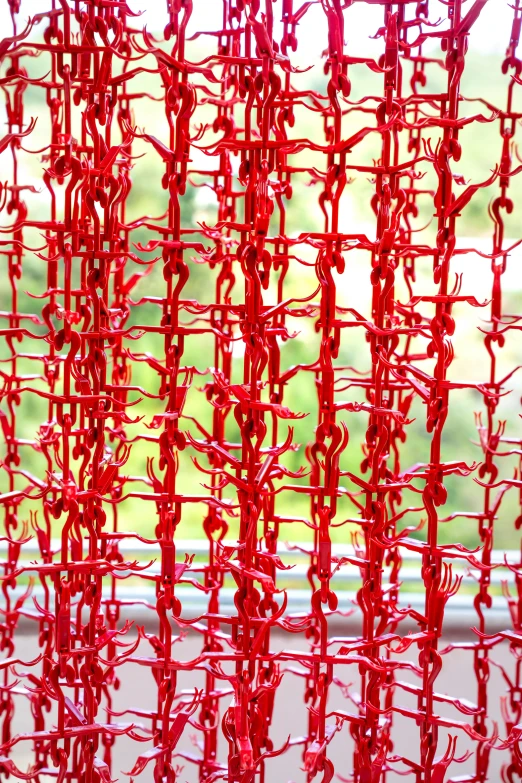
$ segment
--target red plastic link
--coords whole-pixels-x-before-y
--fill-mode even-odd
[[[522,505],[522,437],[517,419],[507,425],[498,411],[516,378],[501,362],[505,342],[520,330],[520,318],[502,310],[502,280],[514,242],[506,239],[505,220],[515,210],[509,192],[520,169],[514,137],[522,115],[514,98],[522,79],[517,51],[522,21],[522,0],[511,0],[513,23],[504,64],[505,94],[494,103],[461,94],[469,38],[487,0],[366,0],[382,9],[378,59],[353,56],[344,38],[364,4],[353,0],[222,0],[222,28],[205,29],[209,0],[167,0],[163,38],[150,32],[123,0],[49,0],[52,7],[25,21],[23,1],[7,0],[14,28],[0,42],[7,131],[0,143],[2,162],[0,253],[7,272],[2,290],[1,409],[4,524],[1,587],[0,777],[24,780],[93,783],[123,777],[114,764],[114,743],[132,747],[126,775],[162,783],[184,781],[191,768],[201,783],[276,781],[270,761],[298,746],[302,752],[301,779],[377,783],[403,774],[420,783],[452,780],[485,783],[493,754],[503,753],[502,780],[522,778],[522,559],[494,558],[494,530],[507,489],[515,487]],[[480,133],[488,122],[499,126],[498,165],[482,182],[467,182],[458,172],[462,131]],[[460,390],[476,405],[482,462],[467,464],[447,448],[448,420]],[[446,606],[469,571],[475,578],[473,640],[441,645]],[[322,83],[291,63],[302,27],[320,10],[327,22]],[[477,682],[476,703],[438,692],[437,678],[457,646],[471,652]],[[455,375],[453,345],[472,308],[478,308],[484,350],[476,357],[483,382]],[[463,245],[459,221],[467,206],[486,188],[491,196],[492,252]],[[291,723],[283,737],[272,730],[284,673],[304,695],[305,735]],[[133,663],[154,678],[156,707],[113,708],[114,693],[123,683],[132,702]],[[371,182],[372,231],[347,218],[342,208],[354,179]],[[517,590],[504,585],[513,627],[488,635],[493,576],[501,571]],[[488,683],[496,647],[503,644],[513,656],[512,671],[499,663],[508,689],[499,696]],[[414,605],[403,583],[405,558],[417,565],[425,606]],[[38,629],[39,656],[29,661],[18,655],[23,621]],[[447,494],[459,479],[470,484],[477,507],[455,511]],[[478,525],[479,548],[466,548],[451,535],[457,517]],[[188,213],[202,187],[211,192],[215,217],[202,221]],[[160,217],[138,214],[152,180],[166,208]],[[490,269],[491,301],[479,301],[473,292],[473,268]],[[364,67],[381,91],[359,99],[352,94]],[[425,419],[423,450],[412,459],[408,427]],[[335,770],[331,749],[351,736],[355,751]],[[396,752],[397,714],[408,721],[408,753]],[[160,101],[165,114],[160,128],[150,127],[144,105]],[[32,724],[12,730],[22,698],[30,700]],[[287,569],[306,561],[302,586],[289,587]],[[197,672],[201,686],[188,691],[177,682],[185,671]],[[204,558],[185,551],[186,539],[205,541]],[[200,641],[199,655],[186,657],[186,640]],[[356,468],[352,450],[362,436],[363,460]],[[428,85],[432,71],[445,80],[438,93]],[[347,699],[347,709],[332,707],[332,692]],[[137,515],[154,522],[133,532]],[[500,700],[505,725],[492,720]],[[346,585],[356,572],[355,601]],[[127,621],[146,614],[145,626]],[[321,120],[323,137],[310,132]]]

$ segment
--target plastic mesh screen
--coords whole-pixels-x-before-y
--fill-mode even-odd
[[[7,131],[1,141],[0,415],[3,442],[0,661],[0,773],[3,779],[88,783],[133,778],[159,783],[305,780],[380,783],[405,775],[419,783],[521,779],[522,562],[519,554],[522,430],[519,418],[520,234],[517,134],[521,114],[519,42],[522,4],[513,0],[505,33],[506,58],[478,85],[468,53],[482,9],[501,0],[431,2],[236,0],[152,0],[165,32],[149,29],[124,0],[51,0],[28,13],[18,0],[3,0],[13,27],[2,29],[0,75]],[[454,643],[442,638],[452,604],[476,630]],[[457,688],[463,651],[476,680],[471,700]],[[376,11],[380,20],[369,46],[351,31]],[[438,683],[442,668],[456,671],[457,690],[441,694]],[[34,657],[24,655],[26,625],[39,635]],[[322,65],[302,67],[312,42],[323,55]],[[148,706],[133,697],[140,682],[146,682]],[[489,682],[493,663],[504,677],[502,688]],[[124,775],[115,761],[116,748],[125,747]],[[512,620],[487,622],[501,613],[507,605]],[[276,725],[276,714],[286,704],[287,720]]]

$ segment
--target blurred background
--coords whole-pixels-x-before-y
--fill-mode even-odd
[[[513,19],[508,0],[489,0],[472,30],[463,78],[461,116],[479,113],[494,117],[495,107],[504,108],[512,75],[501,71]],[[487,331],[492,280],[491,259],[472,252],[455,255],[451,265],[455,276],[462,275],[462,292],[485,306],[456,305],[455,359],[450,368],[450,380],[481,384],[489,378],[490,358],[484,346],[483,328]],[[29,187],[23,193],[31,219],[48,220],[51,197],[41,179],[47,164],[44,149],[50,135],[50,115],[44,87],[30,83],[24,92],[25,116],[38,119],[19,156],[18,180]],[[483,395],[477,390],[453,391],[443,441],[443,460],[482,461],[477,430],[477,415],[485,415]],[[169,197],[161,184],[165,165],[150,145],[138,140],[133,145],[133,187],[128,200],[127,221],[165,214]],[[439,540],[478,547],[477,520],[455,515],[482,511],[483,491],[472,475],[447,477],[448,501],[440,515],[452,520],[440,525]],[[298,30],[299,47],[291,62],[300,67],[313,66],[294,78],[301,89],[326,93],[322,56],[327,40],[325,14],[318,3],[310,8]],[[485,181],[501,158],[502,146],[498,120],[469,126],[462,131],[461,184]],[[491,253],[494,226],[488,205],[498,194],[498,181],[478,191],[458,220],[458,248]],[[308,416],[293,423],[300,449],[284,457],[292,471],[305,464],[304,450],[317,420],[317,394],[312,373],[302,373],[288,383],[284,404]],[[375,4],[356,3],[346,11],[345,37],[351,55],[378,59],[383,50],[383,38],[372,38],[383,22],[383,9]],[[47,465],[38,447],[38,432],[48,413],[46,401],[34,395],[22,394],[17,416],[18,437],[23,439],[23,469],[43,479]],[[163,108],[164,92],[158,74],[142,74],[133,79],[133,91],[144,95],[133,102],[136,110],[133,123],[167,143],[168,125]],[[287,235],[323,229],[323,216],[317,201],[320,189],[307,174],[293,176],[293,197],[287,205]],[[345,271],[336,277],[339,304],[369,315],[371,294],[368,253],[356,250],[347,254]],[[342,195],[342,229],[375,237],[375,217],[369,203],[376,188],[369,178],[358,174]],[[187,36],[186,58],[198,62],[215,50],[215,39],[200,34],[220,28],[221,3],[216,0],[195,0]],[[182,202],[182,226],[195,228],[217,222],[216,200],[204,174],[194,174]],[[28,250],[19,282],[19,312],[40,314],[47,281],[46,259]],[[288,328],[297,335],[281,345],[282,369],[316,359],[320,343],[311,318],[287,318]],[[278,699],[273,736],[283,738],[291,718],[293,735],[307,719],[302,706],[302,680],[287,672]],[[457,649],[437,682],[438,691],[476,698],[476,680],[469,650]],[[161,261],[135,286],[130,324],[157,324],[161,316],[160,308],[142,298],[164,295]],[[412,408],[401,460],[403,470],[430,459],[425,406],[416,398]],[[522,449],[522,375],[515,371],[495,415],[504,422],[514,450]],[[505,496],[495,524],[495,549],[517,549],[521,544],[516,521],[520,513],[520,492],[512,488]],[[126,687],[115,694],[115,710],[133,703],[153,710],[156,690],[149,672],[133,665],[134,681],[127,670]],[[119,507],[119,528],[152,538],[156,521],[153,503],[133,499]],[[218,271],[187,255],[191,273],[183,298],[212,303]],[[197,436],[194,421],[210,429],[211,409],[202,390],[211,375],[198,376],[188,394],[183,428]],[[502,280],[504,313],[520,313],[522,245],[512,250]],[[340,467],[359,475],[367,414],[343,413],[351,437]],[[312,266],[294,265],[286,280],[285,295],[304,297],[317,288],[313,250],[302,245],[302,258]],[[338,363],[369,371],[369,353],[362,329],[351,329],[344,332]],[[433,194],[436,184],[432,165],[425,165],[425,196],[415,223],[420,241],[434,244]],[[167,21],[161,0],[129,0],[130,8],[142,14],[134,20],[135,29],[159,33]],[[185,342],[184,364],[204,371],[213,364],[214,342],[210,335],[195,335]],[[362,64],[351,66],[352,102],[382,91],[382,77]],[[25,338],[19,345],[19,373],[29,376],[34,387],[46,388],[34,341]],[[521,239],[522,176],[512,178],[509,191],[515,207],[505,218],[507,247]],[[184,542],[201,540],[204,505],[186,504],[176,537]],[[202,493],[203,475],[195,469],[188,449],[181,454],[178,481],[183,493]],[[498,378],[522,364],[519,333],[511,330],[499,355]],[[132,477],[146,476],[147,458],[156,454],[158,445],[141,441],[133,450],[124,471]],[[323,125],[318,115],[297,106],[295,136],[323,139]],[[277,514],[309,517],[309,502],[304,495],[285,492],[277,496]],[[134,362],[132,383],[156,394],[159,376],[144,362]],[[351,765],[352,741],[346,730],[341,741],[332,744],[331,756],[339,773]],[[129,350],[164,357],[163,338],[145,333],[138,341],[127,341]],[[300,766],[298,746],[269,767],[275,783]],[[430,258],[416,261],[416,291],[434,294]],[[427,68],[426,92],[445,91],[448,76],[440,61]],[[353,154],[354,162],[367,162],[380,156],[379,138],[370,134]],[[347,609],[358,585],[359,573],[338,575],[335,582]],[[501,720],[498,695],[505,686],[500,668],[491,674],[491,720]],[[44,78],[51,63],[44,53],[25,62],[31,77]],[[133,761],[125,738],[115,746],[115,769],[129,770]],[[412,724],[399,716],[396,753],[405,752],[411,740]],[[164,407],[162,401],[145,398],[139,403],[139,413],[148,424]],[[281,525],[280,541],[305,541],[311,536],[308,528]],[[468,621],[459,613],[445,628],[449,643],[461,638]],[[38,638],[29,635],[16,648],[23,661],[38,655]],[[192,169],[211,171],[215,159],[194,148]],[[241,382],[244,349],[241,340],[234,343],[234,381]],[[43,0],[23,0],[19,22],[42,11]],[[21,732],[29,721],[29,701],[21,698],[14,729]],[[520,454],[501,457],[503,478],[515,476]],[[349,524],[331,529],[334,543],[346,543],[357,526]],[[497,627],[509,625],[499,578],[494,579],[490,591],[505,607]],[[11,20],[6,0],[0,3],[1,36],[10,35]],[[212,122],[216,110],[202,103],[195,112],[195,123]],[[140,226],[132,232],[132,242],[142,246],[157,235]],[[183,646],[184,661],[195,657],[200,641],[190,635]],[[0,283],[0,312],[11,309],[11,288]],[[352,505],[340,498],[336,524],[355,514]],[[11,178],[12,164],[7,150],[1,156],[1,182]],[[321,156],[305,151],[300,154],[303,167],[322,166]],[[41,247],[42,238],[36,229],[26,229],[24,239],[28,246]],[[194,673],[180,674],[180,689],[202,684]],[[436,38],[423,49],[426,56],[441,58],[440,41]],[[293,596],[306,582],[303,571],[290,582],[280,581],[280,587],[291,583]],[[404,303],[410,297],[401,275],[397,276],[397,299]],[[345,119],[345,136],[360,127],[360,115]],[[229,416],[227,434],[229,441],[239,440],[235,420]],[[459,592],[470,600],[477,587],[468,579]],[[498,650],[497,663],[509,665],[510,654],[506,645]],[[22,519],[38,509],[38,502],[25,502],[21,508]],[[336,688],[330,706],[346,708],[346,700]],[[493,757],[490,780],[500,780],[498,755]],[[342,399],[361,401],[360,390],[347,389]],[[514,90],[514,110],[522,110],[521,87]],[[237,281],[232,301],[243,301],[242,281]],[[142,434],[143,421],[128,427],[129,436]],[[17,752],[20,765],[30,759],[21,743]],[[144,269],[129,259],[127,277]],[[402,592],[419,589],[419,580],[410,587],[406,571]],[[8,346],[0,341],[0,361],[10,358]],[[406,515],[403,525],[418,524],[420,515]],[[40,39],[44,22],[31,33],[31,41]],[[277,301],[274,285],[266,294],[265,301]],[[186,779],[196,779],[194,767],[187,765]],[[43,335],[47,329],[34,323],[30,330]],[[404,695],[403,703],[413,707],[414,696]],[[5,227],[12,221],[5,211],[0,217]],[[155,68],[155,60],[147,57],[141,64]],[[60,209],[64,189],[55,188]],[[447,7],[440,2],[440,17],[445,20]],[[230,539],[235,537],[234,519],[230,519]],[[459,755],[468,746],[459,738]],[[136,251],[139,257],[149,259],[153,254]],[[284,639],[274,636],[274,650]],[[202,233],[193,238],[208,244]],[[425,539],[425,529],[413,535]],[[406,671],[404,680],[417,681]],[[297,636],[294,646],[306,644]],[[5,475],[0,490],[7,491]],[[430,16],[437,17],[433,1]],[[239,162],[231,160],[236,174]],[[3,400],[0,411],[8,412]]]
[[[490,116],[494,106],[504,107],[512,75],[501,72],[511,28],[512,10],[505,0],[490,0],[473,28],[462,83],[462,115],[481,113]],[[479,383],[488,379],[489,363],[481,329],[487,328],[488,307],[473,308],[464,303],[455,307],[458,328],[454,337],[455,359],[450,370],[450,379]],[[483,397],[477,390],[452,391],[449,419],[445,425],[443,460],[481,461],[475,413],[485,413]],[[164,215],[169,196],[160,184],[165,165],[150,145],[138,140],[134,143],[133,187],[128,200],[128,222],[144,215]],[[310,8],[298,30],[299,47],[292,59],[296,66],[313,66],[295,78],[300,87],[325,92],[326,79],[321,58],[327,35],[324,11],[317,3]],[[463,153],[460,165],[463,183],[486,180],[502,155],[498,121],[467,126],[461,134]],[[493,225],[487,207],[498,192],[498,182],[477,192],[458,220],[458,247],[491,252]],[[288,383],[284,402],[292,409],[309,415],[293,423],[301,450],[288,456],[288,466],[295,470],[304,463],[304,449],[317,416],[317,399],[313,375],[302,373]],[[382,7],[357,2],[346,11],[345,35],[351,55],[379,58],[383,40],[371,38],[382,24]],[[159,74],[142,74],[133,79],[133,92],[143,91],[145,97],[134,101],[136,125],[166,142],[168,138],[167,122],[162,107],[163,91]],[[293,177],[293,198],[287,204],[287,233],[292,236],[322,227],[323,216],[317,202],[319,187],[305,174]],[[368,314],[371,292],[367,252],[354,250],[348,255],[345,273],[337,275],[338,303]],[[375,237],[375,219],[369,203],[375,187],[367,176],[358,175],[341,196],[343,229]],[[34,395],[22,395],[18,418],[19,436],[28,440],[24,455],[25,468],[39,477],[46,467],[37,445],[38,430],[46,415],[47,403]],[[29,214],[35,221],[48,219],[50,198],[42,182],[46,154],[19,153],[19,181],[31,186],[24,192]],[[470,252],[453,258],[454,275],[463,274],[461,292],[487,303],[492,284],[491,260]],[[182,226],[195,227],[216,223],[216,201],[205,177],[197,174],[182,200]],[[318,352],[318,338],[311,319],[288,319],[289,330],[295,329],[296,336],[282,345],[282,368],[313,360]],[[19,286],[19,311],[38,314],[42,303],[29,295],[42,295],[46,286],[46,262],[30,251],[25,256]],[[50,117],[43,86],[29,84],[24,94],[26,116],[38,117],[36,128],[23,144],[28,151],[41,149],[49,141]],[[426,408],[416,400],[409,416],[416,420],[408,426],[401,468],[428,460],[429,441],[425,430]],[[459,511],[479,511],[483,492],[472,476],[448,478],[447,517]],[[495,532],[495,547],[518,548],[519,534],[513,524],[519,513],[519,498],[515,490],[505,496]],[[190,277],[183,295],[206,303],[213,300],[217,272],[195,258],[189,261]],[[518,441],[522,437],[520,373],[509,380],[510,393],[502,399],[496,415],[507,422],[506,434]],[[522,249],[514,248],[502,279],[504,313],[517,313],[520,307]],[[341,466],[357,474],[363,456],[360,446],[366,423],[366,414],[345,414],[351,438]],[[350,329],[344,337],[338,362],[368,371],[367,345],[361,330]],[[151,534],[155,521],[148,503],[138,501],[120,507],[121,528]],[[186,37],[220,28],[221,3],[196,1]],[[419,241],[434,243],[433,198],[429,191],[435,187],[433,168],[427,164],[424,183],[428,195],[419,201]],[[382,77],[363,65],[350,66],[353,101],[382,91]],[[203,370],[213,362],[213,337],[196,335],[186,341],[184,363]],[[136,30],[161,31],[167,19],[160,1],[146,8],[137,0],[130,0],[131,9],[142,14],[133,20]],[[514,210],[506,219],[506,247],[519,239],[522,209],[522,177],[513,177],[509,188]],[[469,547],[478,544],[475,520],[456,519],[440,529],[440,541],[460,541]],[[297,265],[290,270],[285,289],[289,296],[310,294],[317,286],[314,268]],[[211,376],[193,384],[184,411],[208,427],[210,420],[209,406],[200,390]],[[296,107],[296,136],[322,139],[324,131],[318,114]],[[509,331],[499,358],[499,377],[513,369],[521,360],[518,331]],[[164,284],[160,262],[133,290],[134,301],[162,292]],[[186,451],[180,461],[180,484],[185,492],[198,491],[202,479]],[[195,539],[201,535],[201,508],[188,505],[178,535]],[[188,41],[186,58],[198,62],[215,49],[215,39],[201,34]],[[155,394],[159,377],[144,362],[134,364],[132,382]],[[278,513],[284,515],[289,503],[297,514],[308,516],[307,497],[283,492],[278,498]],[[127,342],[131,350],[163,356],[162,336],[145,334],[138,342]],[[28,374],[41,375],[42,366],[35,357],[34,341],[24,340],[20,368]],[[353,153],[353,163],[378,158],[380,140],[372,133]],[[131,453],[127,468],[131,475],[145,475],[146,457],[154,453],[143,443]],[[131,323],[157,323],[161,312],[155,304],[140,303],[131,313]],[[421,258],[417,262],[417,291],[434,292],[430,258]],[[441,63],[428,66],[426,91],[437,92],[446,88],[446,73]],[[50,67],[45,52],[38,57],[25,59],[31,77],[44,77]],[[163,408],[160,400],[142,399],[139,412],[148,421]],[[42,10],[41,1],[24,0],[18,23]],[[194,149],[193,169],[210,170],[214,158]],[[213,120],[214,109],[203,104],[196,109],[195,124]],[[512,477],[518,457],[502,457],[503,476]],[[11,290],[0,285],[0,310],[10,311]],[[300,153],[303,166],[320,165],[322,157],[306,151]],[[146,228],[136,228],[131,240],[145,245],[152,237]],[[12,27],[6,2],[0,4],[0,19],[4,32]],[[425,55],[441,58],[439,39],[425,44]],[[24,231],[26,243],[37,248],[42,242],[37,230]],[[239,341],[234,344],[235,367],[240,378],[243,344]],[[360,114],[346,120],[346,135],[360,126]],[[11,161],[4,151],[2,179],[10,179]],[[398,274],[398,300],[407,302],[409,295]],[[348,539],[346,527],[332,531],[334,540]],[[340,499],[339,515],[351,516],[347,503]],[[233,417],[229,417],[229,439],[237,439]],[[39,40],[44,22],[31,33],[31,40]],[[236,283],[233,302],[242,298],[241,283]],[[314,256],[304,247],[302,257],[313,264]],[[143,269],[129,261],[129,275]],[[3,344],[1,358],[9,357],[8,347]],[[342,397],[361,400],[349,390]],[[128,432],[144,431],[141,422]],[[490,103],[490,108],[475,101],[480,97]],[[516,107],[521,89],[513,90]],[[4,226],[10,223],[9,214],[3,213]],[[445,19],[445,6],[440,3],[441,19]],[[64,190],[56,187],[59,204]],[[141,64],[155,67],[148,57]],[[186,429],[194,429],[187,418]]]

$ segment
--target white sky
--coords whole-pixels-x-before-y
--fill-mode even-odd
[[[472,44],[474,49],[489,53],[501,53],[505,51],[510,32],[513,13],[509,6],[511,0],[489,0],[472,30]],[[383,14],[382,7],[357,1],[345,14],[345,35],[350,53],[371,55],[382,50],[382,41],[373,42],[368,38],[382,24]],[[299,49],[292,59],[297,65],[317,59],[319,53],[326,45],[326,20],[319,3],[307,12],[298,29]],[[210,30],[220,29],[222,5],[218,0],[193,0],[194,8],[189,30],[189,34],[198,28]],[[129,7],[135,12],[144,11],[141,20],[136,20],[136,27],[146,24],[149,30],[161,30],[166,22],[166,2],[162,0],[128,0]],[[51,0],[22,0],[19,27],[27,17],[51,7]],[[11,28],[9,10],[7,0],[0,0],[0,22],[3,35],[8,35]],[[445,7],[440,3],[440,13],[437,8],[437,1],[430,3],[431,18],[445,17]],[[278,19],[281,6],[281,0],[274,4],[274,17]],[[467,12],[474,0],[467,0],[464,7]],[[294,6],[299,9],[300,3],[296,0]]]

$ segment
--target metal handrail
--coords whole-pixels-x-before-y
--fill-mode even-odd
[[[279,574],[279,582],[288,589],[288,612],[300,612],[307,610],[310,604],[310,590],[305,587],[308,568],[306,561],[307,555],[301,551],[310,545],[306,541],[293,544],[279,543],[277,552],[285,558],[285,563],[294,567]],[[417,609],[424,607],[425,593],[419,567],[421,555],[405,549],[401,555],[408,565],[401,569],[400,579],[402,584],[407,583],[409,589],[400,593],[399,606],[411,606]],[[466,613],[472,620],[476,615],[473,606],[474,595],[466,594],[466,586],[474,584],[479,572],[462,559],[451,559],[454,572],[462,577],[462,589],[448,601],[448,612]],[[491,561],[495,566],[490,575],[491,583],[497,592],[502,582],[514,582],[514,576],[507,567],[521,562],[521,553],[516,550],[493,550]],[[356,565],[346,564],[333,577],[339,582],[347,583],[348,588],[336,590],[340,607],[345,611],[353,607],[357,584],[360,579],[360,572]],[[181,584],[176,587],[176,593],[185,609],[190,613],[205,612],[209,597],[203,591]],[[153,585],[131,584],[119,587],[118,594],[124,602],[132,603],[139,601],[152,606],[155,602],[155,590]],[[204,539],[181,539],[175,543],[180,560],[186,554],[195,555],[193,569],[203,568],[207,561],[198,561],[208,553],[208,542]],[[144,544],[138,540],[126,539],[119,542],[119,550],[143,561],[151,559],[154,555],[155,544]],[[37,539],[31,539],[22,546],[20,562],[33,559],[40,552]],[[232,609],[235,588],[226,584],[220,591],[220,605],[223,610]],[[499,614],[508,616],[506,599],[501,595],[493,595],[492,604],[489,614]],[[357,555],[354,546],[336,543],[332,547],[332,554],[338,558]],[[159,562],[152,564],[147,571],[147,575],[157,575],[161,572]],[[59,539],[52,539],[50,551],[59,552],[61,544]],[[44,591],[37,585],[32,593],[38,598]],[[0,556],[7,551],[6,542],[0,542]],[[14,592],[15,596],[23,593],[26,588],[21,584]],[[389,573],[389,568],[383,567],[384,574]],[[159,544],[157,550],[159,556]]]

